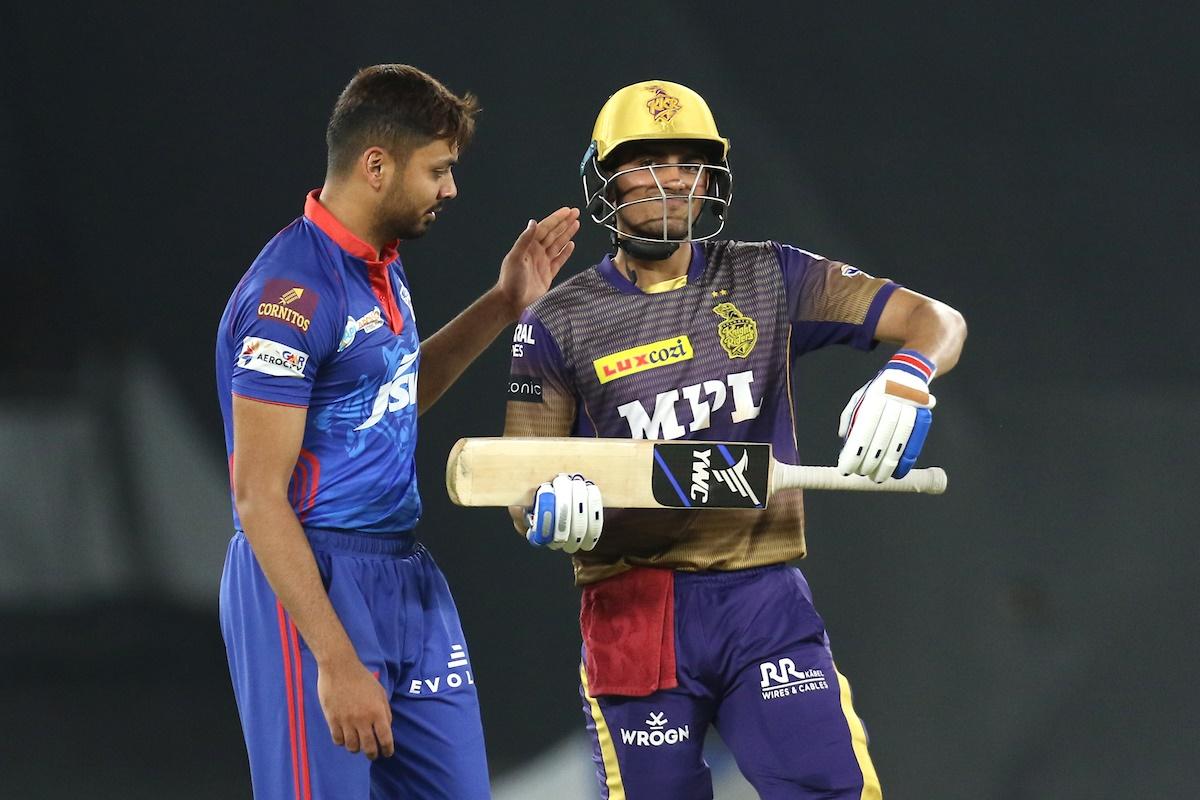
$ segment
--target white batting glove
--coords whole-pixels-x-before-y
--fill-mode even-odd
[[[855,392],[841,414],[839,434],[845,441],[838,460],[838,468],[844,474],[861,474],[880,484],[889,477],[901,478],[913,467],[925,440],[936,400],[927,390],[936,370],[936,365],[915,350],[900,350],[872,380]]]
[[[600,539],[603,523],[603,509],[600,491],[596,485],[577,474],[560,473],[550,482],[541,484],[535,494],[533,507],[526,514],[529,526],[525,536],[531,544],[562,550],[568,553],[592,550]]]

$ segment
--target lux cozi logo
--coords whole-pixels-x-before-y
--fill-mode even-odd
[[[593,364],[599,383],[604,384],[617,379],[667,365],[693,359],[694,351],[687,336],[683,335],[637,346],[594,360]]]
[[[761,397],[756,402],[751,387],[754,380],[752,369],[726,376],[725,381],[711,380],[686,386],[656,395],[653,413],[649,413],[639,399],[618,406],[617,411],[629,424],[632,438],[668,440],[681,438],[687,433],[710,428],[713,414],[724,407],[730,394],[734,403],[729,417],[734,424],[756,418],[761,410]],[[691,419],[686,428],[680,423],[677,407],[691,412]],[[686,402],[686,406],[680,406],[681,400]]]

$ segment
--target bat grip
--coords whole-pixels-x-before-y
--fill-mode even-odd
[[[773,467],[772,491],[793,488],[820,490],[835,490],[943,494],[947,485],[947,475],[941,467],[912,469],[905,477],[898,479],[890,478],[879,484],[864,475],[843,475],[835,466],[820,466],[790,465],[776,462]]]

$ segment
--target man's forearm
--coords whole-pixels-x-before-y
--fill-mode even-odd
[[[918,351],[934,362],[939,376],[946,374],[957,364],[966,336],[966,324],[961,314],[945,304],[935,301],[918,306],[911,313],[909,329],[911,333],[902,344],[902,347]]]
[[[284,500],[239,503],[238,510],[246,535],[258,562],[279,600],[294,622],[320,665],[357,657],[352,643],[330,602],[309,544],[292,508]]]
[[[423,413],[436,402],[447,389],[458,379],[469,364],[504,330],[515,322],[521,310],[512,308],[495,290],[484,294],[456,317],[422,343],[422,357],[418,385],[418,413]]]

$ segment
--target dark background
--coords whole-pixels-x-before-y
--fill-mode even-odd
[[[429,236],[401,248],[426,336],[484,291],[526,219],[581,200],[576,169],[600,104],[618,87],[651,77],[681,81],[705,95],[732,147],[731,239],[777,238],[889,277],[960,308],[972,331],[960,368],[934,385],[940,401],[924,461],[947,466],[951,488],[943,498],[810,495],[807,573],[872,737],[873,755],[889,797],[953,798],[1188,797],[1197,794],[1196,589],[1199,361],[1188,337],[1200,213],[1200,71],[1189,48],[1200,17],[1192,4],[1027,3],[700,4],[671,1],[638,6],[515,3],[425,11],[394,3],[27,5],[0,21],[0,222],[6,259],[0,305],[0,539],[9,555],[0,575],[0,797],[248,797],[245,761],[216,620],[216,591],[229,509],[191,499],[223,495],[224,453],[211,362],[216,324],[231,288],[265,242],[296,216],[324,173],[324,128],[335,97],[359,66],[409,62],[483,101],[478,135],[456,172],[460,193]],[[445,455],[457,437],[500,432],[507,344],[499,340],[422,422],[419,453],[427,512],[420,532],[450,578],[471,644],[496,776],[578,728],[576,595],[565,558],[524,547],[499,511],[454,509],[441,486]],[[802,455],[811,464],[835,459],[837,413],[885,356],[840,349],[805,357],[796,389]],[[585,268],[603,253],[607,239],[588,222],[567,274]],[[162,558],[171,536],[196,557]]]

